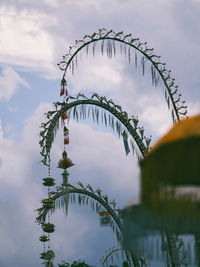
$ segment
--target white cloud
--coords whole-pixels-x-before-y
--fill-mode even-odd
[[[196,115],[200,113],[200,101],[198,100],[192,100],[194,101],[190,101],[186,104],[188,104],[188,114],[189,116]]]
[[[24,188],[23,185],[26,187],[30,181],[28,176],[31,176],[31,168],[37,164],[39,169],[40,165],[36,163],[38,163],[40,159],[40,155],[39,154],[40,150],[39,145],[39,133],[41,129],[39,127],[44,118],[44,114],[49,108],[50,110],[51,105],[47,103],[41,103],[36,110],[25,122],[20,142],[16,143],[8,138],[4,138],[3,133],[2,127],[0,127],[0,157],[1,161],[0,170],[0,179],[2,187],[0,188],[5,188],[11,186],[11,188],[16,187],[23,191]]]
[[[52,105],[48,103],[40,103],[37,108],[32,114],[32,115],[27,118],[24,122],[24,126],[21,138],[21,144],[27,148],[25,149],[30,149],[31,151],[35,153],[39,151],[39,134],[42,129],[40,126],[42,122],[45,122],[46,118],[45,119],[44,113],[52,109]]]
[[[28,172],[30,165],[30,158],[28,157],[27,156],[25,148],[18,144],[16,144],[10,140],[5,138],[1,138],[0,147],[0,156],[1,162],[0,169],[1,171],[0,178],[2,189],[8,186],[8,187],[11,186],[11,188],[16,187],[16,188],[20,188],[25,181],[26,179],[26,173]]]
[[[86,91],[95,92],[95,91],[102,92],[107,92],[111,93],[114,89],[116,92],[116,88],[121,84],[122,80],[122,75],[123,65],[117,58],[108,60],[105,56],[103,57],[99,54],[95,55],[95,57],[87,57],[83,51],[82,59],[80,59],[78,63],[78,67],[75,71],[75,75],[68,75],[70,81],[72,81],[72,90],[78,92],[83,89],[87,88]]]
[[[1,20],[0,29],[1,33],[0,40],[0,58],[1,62],[8,64],[13,64],[24,67],[28,67],[37,68],[39,70],[47,68],[51,65],[53,57],[53,44],[49,34],[44,30],[44,26],[47,22],[49,26],[50,25],[55,23],[55,20],[48,16],[37,12],[31,11],[17,11],[12,7],[7,8],[5,7],[0,7]]]
[[[63,213],[63,211],[56,211],[51,218],[53,223],[54,222],[56,226],[56,233],[52,238],[52,245],[57,253],[56,254],[62,255],[66,258],[72,258],[76,257],[76,252],[78,247],[80,247],[81,240],[82,240],[86,239],[89,232],[90,232],[92,225],[93,227],[91,220],[82,214],[76,212],[76,209],[70,205],[69,212],[69,217],[66,219]],[[74,229],[78,229],[75,232]],[[63,235],[63,232],[65,232],[65,235]]]
[[[20,86],[28,88],[30,88],[30,85],[24,80],[20,77],[18,73],[11,68],[10,67],[6,67],[2,69],[2,74],[0,77],[0,100],[10,100],[10,98],[14,95],[16,91]]]
[[[59,6],[59,0],[44,0],[47,4],[55,8]]]
[[[172,124],[173,123],[172,119],[170,115],[171,111],[167,110],[167,106],[164,102],[162,98],[157,95],[152,93],[151,95],[147,97],[143,96],[143,99],[141,99],[141,104],[145,107],[141,115],[140,114],[140,118],[144,124],[145,127],[148,127],[154,136],[159,136],[163,135]]]
[[[1,123],[1,119],[0,121],[0,140],[3,139],[3,131]]]
[[[2,239],[5,239],[5,242],[0,242],[1,257],[0,262],[0,266],[12,266],[16,263],[31,266],[32,263],[39,262],[38,260],[40,251],[39,249],[40,245],[36,233],[40,229],[35,223],[36,212],[34,212],[40,204],[39,202],[42,196],[42,187],[37,176],[34,176],[34,171],[36,164],[36,159],[39,159],[39,148],[37,135],[39,131],[39,127],[43,113],[50,106],[47,104],[41,104],[32,116],[30,116],[27,123],[24,127],[24,134],[20,142],[16,143],[4,137],[2,128],[0,126],[0,181],[1,185],[0,192],[0,210],[4,216],[4,220],[0,222],[0,235]],[[32,253],[26,244],[28,244],[33,248]],[[29,257],[24,257],[25,253]],[[40,168],[39,163],[36,167]],[[34,245],[38,242],[38,246]]]

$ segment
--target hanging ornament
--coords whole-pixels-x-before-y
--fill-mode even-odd
[[[62,158],[63,159],[59,160],[58,164],[58,168],[65,169],[66,169],[74,165],[70,158],[67,157],[67,153],[65,150],[62,154]]]
[[[47,267],[53,267],[53,260],[55,256],[54,252],[50,249],[50,233],[53,233],[55,230],[55,225],[51,223],[51,215],[49,211],[55,208],[55,202],[51,197],[50,187],[54,186],[55,184],[55,179],[51,177],[50,166],[50,159],[49,157],[49,162],[48,177],[43,178],[43,185],[47,187],[48,191],[48,197],[42,200],[42,209],[46,210],[48,212],[47,216],[48,220],[44,219],[41,223],[41,219],[39,214],[38,218],[40,219],[40,223],[42,227],[43,233],[39,238],[40,241],[43,242],[43,251],[41,254],[41,259],[46,260],[43,264]],[[63,135],[64,151],[62,154],[62,158],[58,163],[58,167],[62,169],[64,169],[62,174],[63,178],[63,181],[62,186],[67,186],[68,184],[68,173],[66,169],[74,165],[72,161],[67,157],[67,153],[65,151],[65,146],[69,144],[69,131],[65,124],[66,124],[66,120],[68,119],[68,115],[64,112],[63,112],[60,117],[61,117],[61,124],[63,128]],[[65,102],[65,98],[69,95],[67,88],[67,81],[63,78],[61,81],[60,96],[63,96]],[[44,137],[46,130],[46,129],[39,134],[43,137]],[[46,251],[46,242],[48,242],[47,247],[48,245],[48,251]],[[50,114],[51,115],[48,111],[47,115],[47,119]],[[42,155],[43,155],[45,151],[42,151]]]
[[[50,260],[54,259],[55,255],[55,253],[51,250],[46,251],[48,252],[42,253],[41,252],[41,257],[39,258],[46,260],[50,261]]]
[[[66,113],[62,113],[61,116],[61,118],[64,122],[64,120],[68,119],[68,117]]]
[[[47,187],[51,186],[54,186],[55,184],[55,179],[50,177],[46,177],[48,178],[43,178],[43,185],[45,186],[49,186]]]
[[[42,202],[44,208],[47,209],[53,209],[55,206],[55,201],[53,199],[49,198],[45,199],[43,199]]]
[[[61,81],[61,83],[60,96],[64,96],[64,98],[68,96],[67,83],[67,81],[63,78]]]
[[[69,143],[69,131],[67,127],[65,125],[63,129],[64,139],[64,145],[68,145]]]
[[[49,241],[49,240],[48,236],[44,235],[43,235],[39,237],[39,239],[41,242],[45,242]]]
[[[67,127],[65,125],[63,130],[64,136],[68,136],[69,135],[69,131]]]
[[[55,230],[55,225],[50,222],[50,214],[48,211],[54,209],[55,207],[55,201],[51,198],[50,187],[54,186],[55,184],[55,179],[51,177],[51,175],[50,162],[51,164],[50,157],[49,158],[48,173],[48,177],[43,178],[43,185],[47,187],[48,189],[48,198],[44,199],[41,201],[42,205],[42,209],[47,211],[48,214],[48,220],[49,221],[45,222],[45,219],[40,218],[41,217],[40,215],[36,218],[39,218],[38,220],[41,225],[43,233],[39,238],[40,241],[43,242],[43,252],[39,255],[41,255],[40,258],[46,261],[42,264],[45,264],[46,267],[54,267],[53,262],[52,262],[55,256],[54,252],[51,250],[50,249],[50,233],[53,233]],[[49,249],[46,253],[46,242],[48,242],[48,249]],[[39,208],[38,211],[40,210]]]
[[[64,88],[61,88],[60,92],[60,96],[62,96],[66,93],[65,92]]]
[[[51,223],[44,223],[42,226],[43,231],[47,233],[53,233],[55,230],[55,225]]]
[[[64,138],[64,145],[68,145],[69,143],[69,138]]]

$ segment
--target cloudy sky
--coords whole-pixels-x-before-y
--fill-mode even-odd
[[[40,266],[39,254],[42,250],[42,246],[38,239],[40,228],[35,222],[36,210],[40,205],[40,200],[47,195],[40,180],[47,175],[47,169],[40,164],[39,126],[44,119],[44,113],[52,108],[52,103],[59,100],[59,89],[62,72],[58,69],[57,64],[75,41],[83,38],[85,34],[91,34],[101,28],[112,29],[117,32],[123,31],[148,42],[148,46],[154,48],[157,55],[161,55],[162,61],[166,63],[177,83],[182,97],[187,102],[189,115],[198,114],[200,107],[199,79],[200,61],[199,49],[200,37],[200,0],[153,0],[149,1],[123,0],[39,0],[0,0],[0,7],[0,199],[0,267],[20,266],[25,267]],[[164,98],[162,85],[156,88],[151,85],[151,79],[149,75],[143,77],[139,69],[135,69],[134,64],[129,64],[124,55],[118,55],[112,59],[102,56],[98,48],[95,57],[83,54],[74,75],[68,76],[70,94],[75,95],[80,92],[90,95],[94,92],[112,99],[132,115],[138,115],[141,124],[146,130],[146,136],[152,135],[153,142],[159,138],[170,126],[172,122]],[[91,183],[95,188],[99,187],[122,207],[139,193],[139,172],[136,159],[130,154],[126,157],[122,140],[113,135],[111,131],[98,127],[91,121],[77,123],[71,119],[69,126],[70,132],[70,143],[68,151],[70,157],[76,165],[70,171],[70,182],[74,184],[81,180],[84,184]],[[67,218],[59,211],[51,218],[56,225],[56,231],[53,235],[51,245],[57,255],[56,262],[84,259],[91,264],[98,264],[100,256],[117,242],[110,228],[99,227],[99,217],[88,208],[71,206]],[[53,149],[52,162],[53,167],[52,174],[60,182],[60,172],[55,168],[62,152],[62,138],[58,135]]]

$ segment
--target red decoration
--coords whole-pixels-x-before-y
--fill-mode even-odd
[[[64,138],[64,145],[68,145],[69,143],[69,138]]]
[[[63,96],[65,92],[64,88],[61,88],[60,92],[60,96]]]
[[[66,120],[68,117],[66,113],[62,113],[61,115],[61,119],[64,120]]]

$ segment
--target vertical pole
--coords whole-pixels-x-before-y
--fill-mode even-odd
[[[169,249],[169,254],[171,262],[171,266],[174,267],[180,267],[179,251],[178,250],[176,246],[176,241],[175,241],[172,233],[166,233],[166,236]]]
[[[200,267],[200,234],[198,233],[196,233],[195,236],[195,257],[197,262],[197,266]]]

